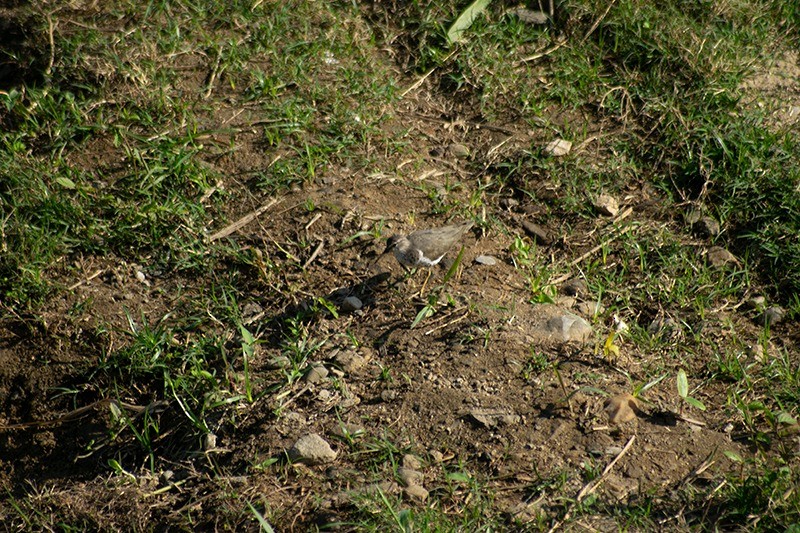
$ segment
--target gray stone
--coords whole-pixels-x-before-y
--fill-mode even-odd
[[[536,241],[547,246],[553,242],[553,238],[549,230],[542,226],[526,220],[522,222],[523,229]]]
[[[449,148],[450,152],[457,158],[461,159],[465,159],[470,156],[470,152],[469,148],[465,145],[460,143],[452,143]]]
[[[469,416],[476,422],[488,429],[490,429],[502,425],[510,426],[518,424],[521,420],[520,416],[510,412],[487,409],[475,409],[469,412]]]
[[[334,358],[334,363],[338,365],[345,373],[352,373],[357,371],[365,366],[367,362],[366,358],[362,356],[358,353],[352,350],[345,350],[339,352]]]
[[[482,265],[491,266],[496,265],[497,261],[495,257],[488,255],[480,255],[475,258],[475,262]]]
[[[544,149],[544,153],[552,156],[557,157],[567,155],[571,151],[572,143],[569,141],[561,139],[555,139],[546,145]]]
[[[428,498],[429,493],[426,489],[419,485],[412,485],[403,489],[405,494],[413,500],[424,501]]]
[[[359,310],[363,307],[362,301],[358,298],[354,296],[349,296],[343,299],[341,306],[342,311],[347,312],[353,312]]]
[[[699,235],[707,237],[715,237],[719,235],[721,231],[720,223],[708,216],[703,216],[694,226],[695,230]]]
[[[722,247],[714,246],[707,251],[707,259],[712,266],[719,268],[729,265],[734,265],[739,266],[740,264],[739,260],[731,253]]]
[[[564,313],[563,315],[554,317],[547,321],[546,327],[549,332],[561,340],[568,342],[573,341],[584,342],[592,336],[593,331],[590,325],[583,319],[570,313]]]
[[[619,211],[619,206],[617,200],[613,197],[607,194],[601,194],[594,200],[594,206],[601,214],[612,217],[616,216]]]
[[[401,481],[406,488],[413,485],[421,485],[424,480],[424,474],[414,469],[403,467],[398,468],[398,476]]]
[[[573,296],[582,297],[588,294],[588,287],[587,282],[580,278],[572,278],[562,285],[561,289],[563,293],[569,296]]]
[[[419,458],[411,454],[405,454],[402,458],[402,465],[407,468],[411,469],[418,470],[422,467],[422,463]]]
[[[316,433],[312,433],[299,438],[295,443],[288,451],[288,455],[293,462],[300,462],[312,465],[331,462],[336,459],[337,454],[323,438]]]
[[[321,364],[311,365],[304,378],[307,383],[314,384],[318,383],[324,380],[329,375],[329,371]]]
[[[291,360],[286,356],[281,355],[272,358],[266,362],[267,369],[273,370],[286,368],[291,366]]]
[[[764,318],[765,324],[769,325],[776,324],[782,321],[785,317],[786,312],[782,307],[778,306],[771,306],[764,311]]]
[[[548,23],[548,15],[541,11],[533,10],[522,7],[519,7],[509,10],[509,13],[517,16],[524,23],[532,25],[543,25]]]

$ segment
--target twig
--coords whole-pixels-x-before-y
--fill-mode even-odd
[[[324,241],[320,241],[319,243],[312,253],[308,260],[304,263],[302,268],[305,269],[316,259],[322,250],[324,246]]]
[[[606,467],[600,477],[589,482],[578,494],[576,498],[563,518],[554,524],[550,529],[548,533],[552,533],[562,526],[571,516],[573,510],[585,497],[593,492],[605,481],[614,465],[626,454],[635,441],[637,436],[633,435],[622,450]]]
[[[449,322],[444,323],[429,330],[423,334],[427,336],[433,333],[438,330],[449,326],[457,323],[461,321],[469,316],[469,310],[466,313],[459,317]]]
[[[81,285],[90,281],[101,275],[104,271],[104,269],[100,269],[85,279],[77,282],[66,289],[69,291],[73,290]]]
[[[574,266],[578,264],[591,255],[592,255],[604,246],[620,235],[616,235],[621,228],[617,228],[610,237],[576,259],[572,261],[569,265]],[[629,207],[621,213],[613,222],[616,223],[621,221],[629,216],[633,211],[632,207]]]
[[[567,43],[567,40],[565,39],[546,49],[542,51],[527,57],[520,60],[520,63],[525,63],[537,60],[550,54],[556,51]]]
[[[319,220],[322,216],[322,214],[318,212],[315,215],[306,225],[305,227],[305,231],[308,231],[311,226]]]
[[[204,94],[204,99],[209,98],[213,90],[214,84],[219,72],[219,68],[221,61],[222,51],[222,47],[220,47],[217,52],[217,55],[214,66],[211,73],[209,77],[209,81],[206,90]]]
[[[596,20],[581,40],[582,45],[588,38],[596,29],[600,23],[607,15],[614,4],[616,0],[610,0],[607,8],[603,14]]]
[[[432,68],[423,75],[414,83],[404,91],[400,95],[400,99],[404,98],[407,94],[421,86],[424,82],[440,65],[437,65]],[[441,61],[441,65],[447,62],[450,58],[455,53],[456,49],[454,49]]]
[[[49,55],[48,66],[46,67],[45,74],[49,76],[51,73],[54,63],[55,48],[54,41],[54,27],[50,13],[47,16],[48,25],[49,51]]]
[[[264,212],[279,202],[279,199],[274,199],[248,214],[209,237],[210,241],[212,242],[225,237],[237,231],[254,220]]]

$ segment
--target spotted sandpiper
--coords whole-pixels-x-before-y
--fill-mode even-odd
[[[385,253],[391,250],[400,264],[407,268],[426,267],[432,267],[439,263],[454,244],[473,226],[473,222],[452,225],[416,231],[406,236],[398,235],[393,236],[389,239]]]

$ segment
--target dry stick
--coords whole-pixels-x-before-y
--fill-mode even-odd
[[[54,63],[55,48],[54,43],[54,27],[50,13],[47,16],[48,25],[49,51],[49,55],[48,66],[46,67],[45,74],[49,76],[51,73]]]
[[[537,53],[525,58],[521,59],[519,63],[524,63],[537,60],[550,54],[554,52],[566,44],[567,40],[566,39],[546,49],[541,52]]]
[[[606,467],[600,477],[588,483],[578,494],[575,500],[563,518],[552,526],[548,533],[552,533],[562,526],[571,516],[571,513],[574,509],[585,497],[593,492],[603,483],[614,466],[628,451],[637,437],[633,435],[622,450]]]
[[[324,246],[324,241],[320,241],[319,243],[308,259],[304,264],[302,268],[305,269],[315,260],[320,253]]]
[[[138,414],[148,410],[152,410],[165,402],[154,402],[146,406],[140,406],[119,401],[114,399],[107,398],[92,403],[88,405],[71,411],[57,418],[51,420],[37,421],[4,425],[0,425],[0,431],[12,429],[22,429],[36,427],[48,427],[60,424],[68,421],[80,419],[94,409],[113,404],[122,409],[128,409]]]
[[[594,247],[590,250],[571,262],[569,265],[574,266],[581,262],[589,256],[592,255],[604,246],[619,236],[617,233],[624,228],[616,228],[612,233],[611,237]],[[629,207],[619,215],[613,222],[616,223],[621,221],[632,213],[633,208]]]
[[[457,323],[461,321],[469,316],[469,310],[465,314],[449,322],[440,325],[429,330],[424,333],[425,337],[429,335],[440,329],[444,328]]]
[[[254,220],[264,212],[279,202],[277,199],[272,199],[271,201],[248,214],[214,234],[208,239],[212,242],[225,237],[237,231]]]
[[[426,79],[439,67],[435,66],[432,68],[422,76],[413,84],[400,94],[400,99],[404,98],[407,94],[416,89],[423,84]],[[456,51],[456,48],[441,61],[441,65],[447,62],[453,55]]]
[[[104,269],[100,269],[85,279],[77,282],[66,289],[69,291],[73,290],[81,285],[90,281],[101,275],[104,271]]]
[[[584,36],[581,41],[582,45],[588,38],[596,29],[600,23],[607,15],[614,4],[616,0],[611,0],[608,4],[608,6],[604,13],[596,20]]]
[[[206,90],[204,93],[204,99],[208,99],[212,93],[216,79],[219,73],[219,68],[221,61],[222,52],[222,48],[220,48],[217,53],[217,55],[214,66],[210,75],[208,85]]]

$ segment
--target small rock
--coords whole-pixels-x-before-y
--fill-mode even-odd
[[[330,462],[336,459],[337,454],[324,439],[315,433],[311,433],[304,436],[297,440],[293,446],[288,451],[289,458],[294,462],[300,462],[311,465]]]
[[[429,452],[429,454],[432,460],[436,463],[441,463],[444,461],[444,457],[443,453],[437,450],[433,450]]]
[[[488,266],[492,266],[496,265],[497,261],[495,257],[488,255],[480,255],[475,258],[476,263]]]
[[[778,306],[771,306],[764,311],[764,320],[766,325],[776,324],[782,321],[785,317],[786,312],[782,307]]]
[[[737,266],[741,265],[739,261],[734,255],[724,248],[717,246],[713,246],[708,250],[707,257],[710,264],[715,267],[718,268],[732,264]]]
[[[363,304],[361,300],[354,296],[349,296],[343,299],[341,306],[342,311],[347,312],[353,312],[358,310],[362,308]]]
[[[411,469],[418,470],[422,467],[422,463],[419,458],[411,454],[405,454],[402,458],[402,465],[407,468]]]
[[[540,25],[547,24],[548,20],[548,17],[546,13],[539,11],[532,10],[521,7],[520,7],[509,10],[509,13],[517,16],[524,23],[532,25]]]
[[[314,384],[319,383],[329,376],[329,372],[323,365],[317,364],[315,365],[311,365],[304,378],[307,383]]]
[[[500,425],[507,425],[509,426],[518,424],[521,420],[521,416],[511,413],[485,409],[474,409],[468,415],[475,421],[486,428],[491,429]]]
[[[403,489],[405,494],[412,499],[420,501],[425,501],[428,497],[429,493],[426,489],[421,486],[417,485],[413,485]]]
[[[449,148],[450,152],[457,158],[461,159],[465,159],[470,156],[470,152],[469,148],[465,145],[460,143],[452,143]]]
[[[627,422],[636,418],[636,412],[638,409],[638,402],[635,397],[627,393],[622,393],[610,398],[606,401],[604,409],[609,418],[609,422],[616,425]]]
[[[758,295],[753,297],[748,300],[748,304],[750,308],[757,310],[763,310],[766,304],[766,297]]]
[[[699,222],[703,215],[701,209],[692,208],[685,213],[684,218],[685,221],[689,226],[693,226]]]
[[[708,216],[703,216],[694,226],[695,231],[701,236],[714,238],[719,235],[721,231],[720,223]]]
[[[281,355],[272,358],[266,362],[266,368],[272,370],[283,369],[291,366],[291,360],[286,356]]]
[[[388,390],[383,390],[380,395],[380,396],[383,401],[388,403],[393,401],[397,398],[398,394],[397,391],[390,389],[386,389]]]
[[[500,203],[501,207],[508,209],[510,209],[519,205],[519,201],[517,199],[509,197],[508,197],[500,199]]]
[[[601,194],[595,199],[594,206],[601,214],[613,217],[617,215],[619,211],[619,206],[617,200],[613,197],[607,194]]]
[[[544,149],[544,153],[551,156],[558,157],[566,155],[571,151],[572,143],[568,141],[561,139],[556,139],[547,144]]]
[[[215,449],[217,445],[217,437],[214,433],[210,432],[205,435],[203,441],[203,451],[211,451]]]
[[[569,296],[581,297],[585,296],[588,292],[588,285],[583,279],[579,278],[573,278],[569,280],[561,287],[561,291],[565,294]]]
[[[334,358],[334,362],[346,373],[353,373],[359,370],[365,366],[367,362],[366,358],[362,356],[358,353],[352,350],[346,350],[338,353]]]
[[[552,243],[553,239],[549,231],[545,228],[539,225],[526,220],[522,222],[523,229],[536,241],[544,245],[548,245]]]
[[[398,476],[401,481],[405,487],[416,485],[421,485],[424,480],[424,475],[423,473],[413,469],[404,467],[398,468]]]
[[[546,324],[546,328],[550,333],[555,335],[565,342],[573,341],[584,342],[591,338],[593,331],[590,325],[583,319],[575,315],[568,313],[564,313],[563,315],[554,317],[548,320]]]
[[[159,481],[162,485],[166,485],[170,483],[170,482],[174,477],[175,473],[171,470],[166,470],[162,472],[161,473],[159,477]]]
[[[681,328],[678,322],[670,317],[656,317],[647,328],[649,334],[654,337],[658,336],[669,339],[675,338],[679,336],[681,332]]]
[[[555,303],[559,306],[565,309],[570,309],[574,306],[577,301],[575,297],[569,296],[563,296],[563,295],[556,298]]]

